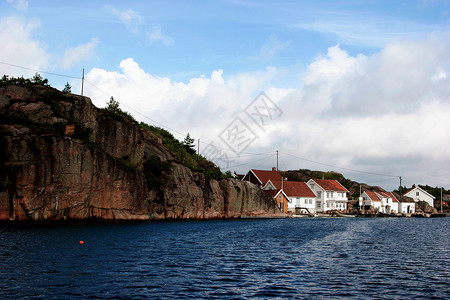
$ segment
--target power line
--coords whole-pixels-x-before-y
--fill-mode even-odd
[[[283,152],[280,151],[280,153],[299,159],[314,163],[330,167],[334,168],[341,169],[353,172],[361,173],[366,174],[380,176],[397,178],[400,177],[396,175],[384,174],[371,172],[358,170],[349,168],[342,167],[324,163],[319,162],[304,158],[298,156]]]
[[[46,71],[39,70],[26,67],[13,64],[2,62],[0,60],[0,63],[6,65],[11,66],[28,70],[40,73],[50,74],[51,75],[68,78],[75,79],[81,79],[81,78],[73,76],[66,75],[60,74],[55,73]]]
[[[275,156],[277,154],[272,154],[272,155],[264,157],[260,159],[252,161],[245,163],[232,166],[228,167],[229,169],[234,168],[240,166],[246,165],[256,162],[270,158]]]
[[[143,117],[148,119],[157,124],[169,130],[182,136],[186,136],[186,134],[182,133],[167,126],[145,115],[134,109],[119,101],[120,104],[132,111],[138,114]],[[114,97],[113,96],[95,85],[89,81],[85,79],[86,82],[101,92],[110,97]]]

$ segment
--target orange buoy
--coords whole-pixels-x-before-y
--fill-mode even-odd
[[[81,240],[79,243],[80,244],[84,244],[84,241]]]

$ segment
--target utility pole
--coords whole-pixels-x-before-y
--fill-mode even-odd
[[[400,202],[402,202],[402,180],[401,176],[399,176],[400,184],[399,190],[400,198]]]
[[[442,187],[441,188],[441,213],[443,213],[443,200]]]
[[[360,204],[360,209],[362,212],[364,204],[361,196],[361,184],[359,185],[360,189],[359,198],[358,200]]]
[[[84,84],[84,69],[83,67],[82,76],[82,83],[81,92],[81,96],[83,96]]]
[[[200,137],[198,140],[198,147],[197,154],[200,155]]]
[[[276,150],[276,158],[277,156],[276,163],[276,170],[278,171],[279,170],[278,167],[278,150]]]

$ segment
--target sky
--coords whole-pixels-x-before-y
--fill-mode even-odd
[[[304,169],[340,172],[350,179],[391,190],[398,188],[400,175],[404,186],[422,184],[450,188],[450,0],[368,1],[264,1],[242,0],[200,1],[64,1],[0,0],[0,75],[32,77],[38,70],[55,88],[62,89],[68,81],[74,94],[81,94],[81,78],[84,70],[83,95],[88,96],[97,107],[105,107],[111,96],[138,120],[167,129],[181,141],[190,133],[201,154],[217,163],[223,171],[246,173],[250,168],[270,169],[278,164],[280,170]]]

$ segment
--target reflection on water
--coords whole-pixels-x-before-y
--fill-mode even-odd
[[[71,226],[52,228],[0,228],[0,298],[6,298],[201,298],[342,298],[379,298],[394,299],[417,298],[450,298],[449,279],[450,219],[369,219],[303,219],[169,222],[109,225]],[[81,239],[85,245],[78,244]]]

